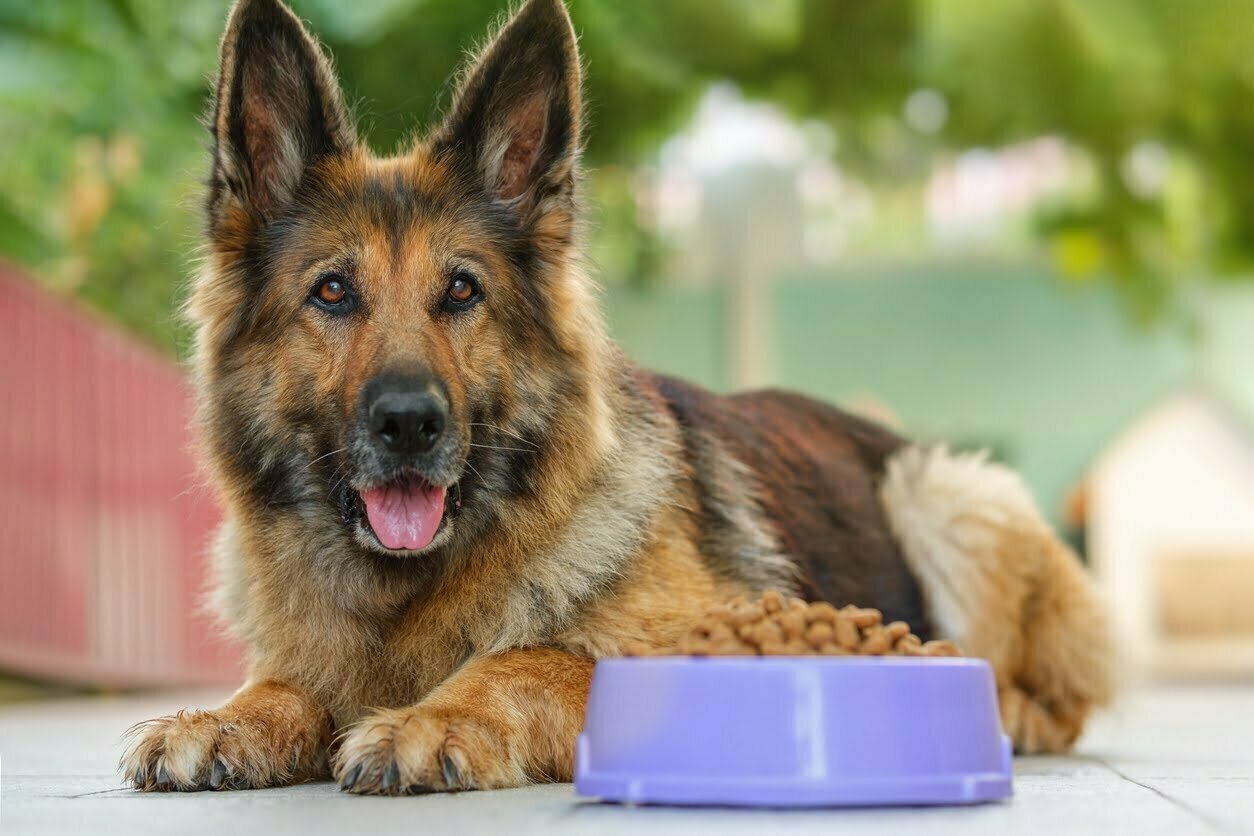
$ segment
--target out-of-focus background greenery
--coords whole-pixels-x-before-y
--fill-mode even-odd
[[[1249,32],[1254,2],[1144,0],[569,0],[586,60],[590,121],[588,194],[595,220],[589,247],[610,290],[605,300],[616,332],[642,360],[722,389],[775,382],[852,403],[921,433],[988,447],[1022,468],[1056,521],[1093,460],[1125,427],[1173,390],[1200,384],[1243,413],[1254,392],[1243,371],[1254,304],[1245,290],[1254,249],[1254,53]],[[201,126],[226,0],[0,0],[0,256],[22,264],[45,287],[79,298],[171,355],[183,354],[188,340],[175,311],[195,260],[207,137]],[[364,133],[379,152],[401,147],[446,104],[450,73],[507,5],[500,0],[292,0],[332,52]]]

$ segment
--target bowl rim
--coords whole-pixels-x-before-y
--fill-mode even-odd
[[[803,665],[885,667],[938,667],[989,668],[988,660],[978,657],[855,656],[797,655],[772,655],[700,656],[664,655],[641,657],[608,657],[597,660],[597,665],[618,666],[630,666],[648,664],[697,668],[706,667],[737,667],[768,666],[784,664],[790,666]]]

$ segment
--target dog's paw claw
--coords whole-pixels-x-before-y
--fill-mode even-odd
[[[384,772],[380,786],[380,791],[384,794],[391,794],[391,790],[399,783],[399,768],[396,762],[392,760],[387,767]]]
[[[158,770],[156,781],[156,789],[165,790],[171,789],[173,783],[169,774],[165,767],[161,766]]]
[[[445,754],[442,759],[442,773],[446,784],[449,789],[460,789],[462,785],[461,782],[461,774],[457,764],[450,755]]]
[[[361,775],[362,771],[362,764],[357,764],[342,779],[340,785],[340,789],[344,791],[351,791]]]
[[[215,790],[219,790],[225,785],[228,774],[227,768],[224,762],[219,758],[215,758],[212,768],[208,783],[209,787]]]

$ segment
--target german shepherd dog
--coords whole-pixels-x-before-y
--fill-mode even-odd
[[[143,790],[249,789],[332,777],[350,792],[391,795],[568,780],[595,659],[621,654],[631,644],[668,647],[711,606],[773,588],[814,600],[876,607],[923,635],[951,639],[995,668],[1005,727],[1021,751],[1064,750],[1112,689],[1105,615],[1076,557],[1051,533],[1016,475],[979,457],[913,444],[877,426],[801,396],[772,391],[723,396],[637,368],[610,342],[580,250],[581,67],[574,30],[561,0],[528,0],[464,70],[444,121],[399,156],[376,157],[360,142],[322,48],[279,0],[239,0],[228,18],[214,100],[205,261],[191,293],[200,437],[227,518],[215,544],[219,608],[249,649],[249,681],[221,708],[166,716],[135,727],[121,765],[126,781]]]

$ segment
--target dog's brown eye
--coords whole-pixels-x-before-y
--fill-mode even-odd
[[[449,284],[446,295],[449,303],[457,308],[462,308],[476,301],[480,293],[479,288],[473,276],[465,270],[458,270],[453,276]]]
[[[357,298],[349,282],[343,275],[336,273],[323,274],[310,290],[309,299],[313,305],[326,313],[338,316],[345,316],[353,312],[357,307]]]
[[[329,305],[336,305],[342,302],[345,298],[347,294],[347,290],[342,282],[336,279],[328,279],[320,284],[317,290],[317,295],[320,301]]]
[[[464,278],[459,277],[454,279],[450,285],[448,293],[453,300],[459,302],[465,302],[472,298],[474,294],[474,287],[472,283]]]

